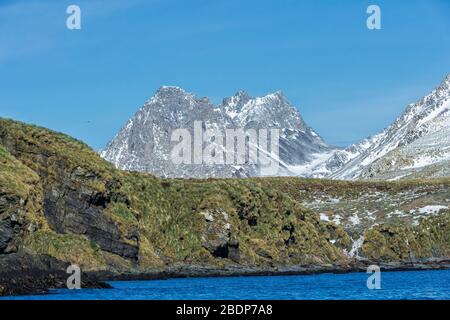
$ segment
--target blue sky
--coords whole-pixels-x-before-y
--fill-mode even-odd
[[[386,127],[407,105],[431,91],[450,71],[450,0],[331,1],[265,0],[193,0],[189,1],[159,0],[71,0],[22,0],[10,1],[0,0],[0,115],[44,126],[67,133],[85,141],[95,149],[100,149],[161,85],[177,85],[200,96],[209,96],[215,103],[243,88],[255,96],[281,89],[292,103],[297,106],[306,121],[330,143],[344,145],[355,142]],[[367,30],[366,25],[366,8],[371,4],[379,4],[382,14],[382,30]],[[66,29],[66,7],[71,4],[79,5],[82,12],[82,30]]]

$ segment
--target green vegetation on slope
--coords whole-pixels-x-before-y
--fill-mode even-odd
[[[450,191],[450,178],[442,178],[430,180],[402,180],[389,182],[381,181],[339,181],[315,179],[287,178],[261,178],[261,183],[265,186],[275,190],[282,190],[307,207],[319,213],[326,219],[333,221],[341,226],[354,240],[363,239],[362,246],[358,250],[358,255],[375,260],[388,261],[411,260],[418,258],[445,257],[450,257],[450,227],[449,223]]]
[[[384,224],[376,226],[365,233],[365,239],[362,247],[362,251],[366,257],[377,260],[386,261],[414,260],[418,258],[447,257],[450,256],[450,212],[437,216],[423,219],[419,225],[414,227],[403,225]]]
[[[84,144],[68,137],[45,129],[8,120],[0,120],[0,143],[25,165],[38,174],[44,190],[42,214],[46,217],[51,230],[44,232],[38,230],[30,232],[23,243],[26,249],[38,253],[47,253],[57,258],[87,265],[85,257],[92,256],[95,248],[108,264],[111,259],[122,259],[131,261],[135,268],[151,268],[179,262],[204,264],[220,266],[227,263],[253,264],[273,264],[326,263],[346,259],[341,249],[349,246],[350,242],[346,233],[338,226],[320,221],[317,215],[280,191],[274,191],[253,180],[161,180],[150,175],[122,172],[115,169]],[[68,252],[70,246],[78,238],[80,245],[76,254]],[[138,247],[138,256],[134,256],[133,248]],[[112,245],[105,237],[113,239]]]
[[[353,234],[338,224],[320,219],[318,212],[305,208],[303,204],[316,198],[319,193],[356,199],[364,192],[374,193],[384,191],[395,195],[420,186],[432,193],[441,184],[448,184],[447,180],[430,182],[426,181],[383,183],[333,181],[292,178],[229,179],[188,180],[174,179],[158,179],[151,175],[119,171],[84,144],[65,135],[42,128],[0,118],[0,179],[2,188],[24,200],[34,210],[26,210],[24,216],[42,219],[39,223],[21,223],[19,232],[5,242],[16,244],[9,250],[23,250],[37,254],[47,254],[61,260],[79,264],[88,269],[141,270],[159,268],[176,264],[201,264],[220,267],[229,264],[268,266],[300,264],[319,264],[347,262]],[[448,219],[442,222],[430,219],[422,222],[415,230],[381,226],[366,231],[366,239],[361,251],[368,257],[381,260],[402,259],[411,255],[410,247],[415,245],[413,254],[417,256],[448,256],[449,240],[441,230],[448,230]],[[0,203],[11,203],[3,190],[0,194]],[[404,239],[408,239],[408,247],[403,246]]]
[[[17,249],[17,244],[13,238],[14,229],[15,225],[23,225],[30,229],[47,227],[46,221],[41,213],[42,209],[42,189],[40,183],[39,176],[34,172],[12,156],[7,150],[0,145],[0,253],[5,252],[7,253]]]
[[[37,184],[39,180],[39,176],[33,171],[12,156],[5,148],[0,145],[0,193],[18,197],[24,199],[28,196],[33,186]]]

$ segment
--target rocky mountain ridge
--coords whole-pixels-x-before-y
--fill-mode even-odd
[[[179,128],[187,128],[192,136],[195,122],[201,122],[204,130],[218,130],[224,132],[228,129],[243,128],[245,131],[276,128],[280,130],[278,155],[271,154],[267,157],[277,163],[278,170],[270,176],[296,176],[352,180],[357,179],[399,179],[448,176],[450,172],[449,166],[450,156],[450,75],[448,75],[437,88],[423,98],[407,107],[403,114],[396,119],[391,125],[379,133],[343,149],[328,145],[312,128],[307,125],[297,109],[291,105],[281,91],[254,98],[244,91],[238,91],[234,96],[223,99],[222,103],[215,106],[206,98],[200,99],[178,87],[161,87],[127,123],[117,136],[111,141],[101,155],[121,169],[142,172],[149,172],[162,177],[200,178],[217,177],[243,177],[264,176],[262,166],[249,162],[249,154],[261,154],[260,146],[255,146],[248,142],[248,155],[243,163],[226,164],[218,163],[175,164],[170,157],[174,146],[170,136],[173,131]],[[222,150],[225,158],[228,151],[224,146],[213,141],[209,141],[215,150]]]
[[[334,179],[395,179],[421,177],[436,177],[449,175],[448,164],[450,157],[450,75],[448,75],[436,89],[415,103],[409,105],[401,116],[396,119],[393,124],[379,133],[343,150],[337,151],[321,166],[313,176],[318,177],[328,177]]]
[[[262,97],[252,98],[244,91],[237,92],[234,96],[223,99],[222,103],[215,107],[206,97],[200,99],[178,87],[161,87],[127,123],[119,133],[100,154],[121,169],[142,172],[147,172],[163,177],[203,178],[214,177],[246,177],[262,175],[261,165],[249,162],[249,154],[259,152],[262,146],[255,146],[247,142],[247,155],[244,163],[222,164],[174,164],[170,157],[174,144],[171,140],[172,131],[182,128],[189,130],[191,136],[195,137],[193,129],[196,122],[201,122],[204,130],[216,129],[224,133],[228,129],[243,129],[246,133],[253,129],[258,133],[262,130],[279,129],[279,154],[271,157],[280,167],[276,175],[293,175],[297,166],[304,166],[316,159],[318,155],[327,154],[335,149],[327,144],[312,128],[307,125],[296,108],[290,104],[281,91],[276,92]]]

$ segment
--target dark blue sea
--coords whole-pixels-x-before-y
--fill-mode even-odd
[[[147,300],[176,299],[195,300],[218,299],[222,300],[249,299],[281,299],[285,300],[298,299],[316,300],[337,299],[383,299],[387,300],[398,299],[441,299],[450,300],[450,270],[430,271],[381,272],[381,290],[369,290],[366,285],[369,274],[363,273],[304,275],[298,276],[229,277],[219,278],[196,278],[142,281],[118,281],[110,282],[114,289],[51,290],[50,294],[37,296],[8,297],[5,299],[46,300],[96,300],[100,299],[105,300],[115,299],[124,300],[130,299]]]

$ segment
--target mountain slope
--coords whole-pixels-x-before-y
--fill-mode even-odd
[[[232,127],[232,120],[220,110],[215,108],[206,98],[200,99],[178,87],[161,87],[127,123],[119,133],[108,145],[105,150],[100,153],[102,157],[112,162],[118,168],[125,170],[151,173],[161,177],[209,177],[219,175],[226,177],[231,177],[235,171],[234,167],[220,165],[214,166],[191,164],[175,164],[171,159],[171,153],[175,143],[171,141],[172,132],[177,129],[183,128],[188,130],[194,138],[194,122],[202,122],[203,129],[211,129],[218,126],[225,127]]]
[[[162,177],[204,178],[213,177],[246,177],[270,175],[287,176],[297,176],[338,179],[398,179],[449,176],[450,146],[449,140],[450,122],[450,74],[436,89],[419,101],[408,106],[404,113],[391,125],[379,133],[344,149],[328,146],[312,128],[307,125],[296,108],[292,106],[280,91],[261,97],[253,98],[244,91],[237,92],[234,96],[224,99],[220,105],[214,106],[205,98],[199,99],[177,87],[162,87],[137,113],[100,154],[119,168],[134,171],[149,172]],[[202,121],[204,130],[216,129],[224,133],[228,129],[244,128],[246,132],[253,131],[258,132],[262,129],[279,129],[279,155],[268,154],[257,145],[247,142],[248,153],[243,163],[226,164],[221,163],[174,164],[170,156],[175,144],[169,140],[172,132],[177,129],[185,127],[194,137],[193,128],[196,121]],[[262,165],[249,163],[249,154],[264,155],[278,165],[276,173],[265,174]],[[227,149],[215,140],[208,142],[226,158]],[[207,145],[204,140],[202,146]]]
[[[218,267],[229,265],[267,267],[273,264],[286,265],[305,263],[329,263],[335,261],[346,263],[347,259],[342,249],[349,239],[341,228],[320,221],[318,215],[282,193],[262,186],[257,181],[241,179],[209,180],[159,179],[149,175],[119,171],[84,144],[69,137],[44,129],[0,118],[0,181],[8,181],[0,187],[0,227],[8,232],[2,233],[0,259],[4,251],[8,253],[24,252],[35,255],[48,255],[61,261],[79,264],[83,270],[108,270],[118,272],[142,271],[157,268],[161,269],[178,264]],[[331,233],[340,240],[335,245],[328,241]]]
[[[60,276],[68,264],[78,264],[84,271],[134,274],[167,272],[175,275],[236,274],[360,270],[368,263],[396,262],[398,266],[407,265],[413,268],[427,258],[448,259],[450,254],[449,180],[406,182],[346,182],[292,178],[211,179],[205,180],[181,179],[160,179],[151,175],[117,170],[82,142],[46,129],[0,118],[0,295],[10,291],[5,283],[12,273],[17,275],[17,265],[44,268],[43,276],[47,276],[49,270],[56,270]],[[366,212],[367,198],[386,200],[389,210],[433,210],[431,214],[416,215],[411,219],[397,219],[400,215],[390,216],[380,209],[376,217],[381,224],[362,224],[355,228],[332,221],[333,213],[347,215],[349,211],[345,206],[348,200],[361,221],[371,221],[371,215]],[[361,234],[364,238],[358,260],[352,257],[352,245]],[[342,222],[353,221],[347,216],[343,216]],[[334,201],[338,196],[342,201]]]
[[[404,113],[396,119],[394,123],[380,133],[368,138],[357,144],[337,152],[325,162],[314,175],[318,177],[325,176],[336,179],[355,179],[362,178],[395,179],[422,176],[432,176],[449,175],[444,164],[450,158],[450,142],[448,134],[450,130],[450,75],[448,75],[440,85],[429,94],[417,102],[408,106]],[[433,175],[428,173],[427,169],[430,165],[444,168],[435,170]]]
[[[281,165],[284,170],[280,171],[278,175],[307,175],[311,169],[311,165],[319,158],[323,158],[328,156],[337,149],[330,146],[310,127],[306,123],[296,108],[290,104],[281,91],[276,92],[263,97],[252,98],[244,91],[239,91],[235,96],[225,99],[220,107],[233,119],[238,126],[247,129],[261,129],[276,128],[280,129],[279,154]]]
[[[450,243],[450,178],[444,178],[429,180],[406,180],[389,182],[379,181],[341,181],[321,179],[305,179],[290,177],[282,178],[265,178],[261,183],[265,186],[275,190],[281,190],[306,207],[319,213],[322,221],[332,222],[342,227],[352,239],[352,245],[348,254],[352,256],[371,257],[378,259],[382,256],[390,256],[386,259],[404,259],[413,261],[426,252],[444,256],[450,254],[449,248],[442,244]],[[445,250],[438,254],[441,249]]]
[[[198,178],[219,177],[244,177],[264,175],[261,164],[249,163],[250,154],[264,154],[279,166],[278,175],[292,175],[297,166],[305,166],[315,160],[318,155],[330,153],[333,149],[324,142],[317,133],[306,124],[295,107],[290,104],[280,91],[260,98],[251,98],[244,90],[229,98],[225,98],[219,106],[213,106],[207,98],[199,99],[193,95],[177,87],[162,87],[127,123],[119,133],[108,145],[100,155],[121,169],[151,173],[161,177],[194,177]],[[205,163],[175,164],[171,158],[171,153],[176,143],[171,140],[171,135],[176,129],[185,128],[195,140],[194,129],[196,122],[201,122],[204,131],[216,129],[225,135],[227,129],[244,129],[247,134],[247,155],[244,162],[228,164],[224,162],[213,164]],[[250,129],[260,135],[261,130],[280,129],[279,139],[279,155],[265,154],[270,148],[267,144],[267,149],[261,150],[261,145],[252,144],[248,137]],[[211,143],[216,150],[222,150],[225,158],[227,152],[223,144],[217,143],[214,139]],[[272,135],[268,133],[268,144],[272,141]],[[192,150],[196,146],[192,140]],[[208,143],[203,141],[203,147]]]

